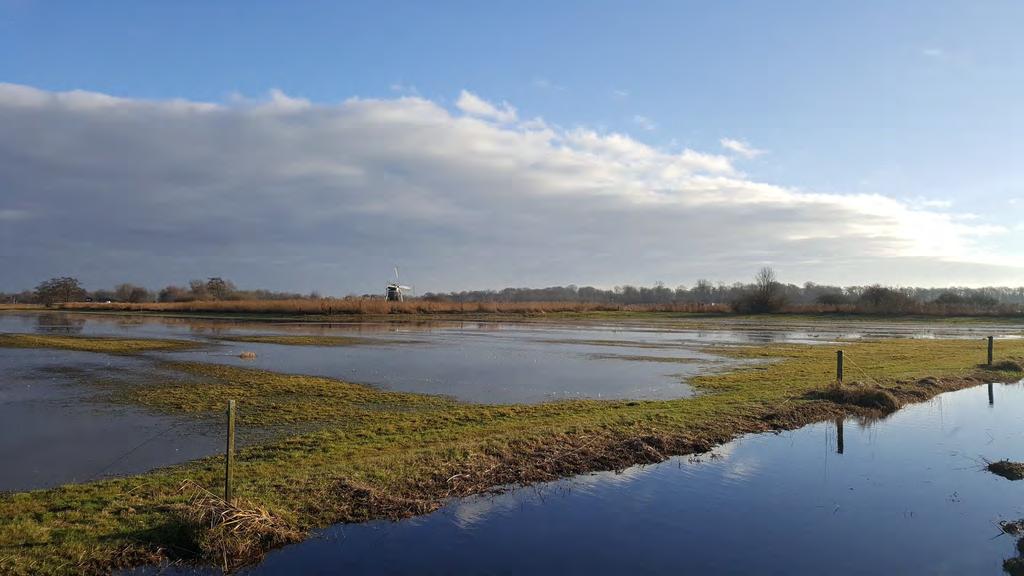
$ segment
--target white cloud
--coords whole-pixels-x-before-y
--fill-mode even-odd
[[[940,199],[931,199],[922,198],[918,202],[922,207],[929,208],[934,208],[947,209],[952,207],[954,203],[950,200]]]
[[[515,121],[517,117],[515,109],[506,103],[504,103],[499,107],[466,90],[462,90],[456,104],[457,108],[469,115],[493,120],[502,123],[510,123]]]
[[[720,141],[720,145],[724,148],[738,155],[748,159],[757,157],[765,154],[765,150],[760,150],[753,147],[744,141],[728,138],[722,138]]]
[[[649,131],[654,131],[657,127],[656,123],[648,117],[639,114],[633,116],[632,121],[637,125],[643,129]]]
[[[495,105],[464,91],[455,112],[424,98],[352,99],[339,104],[316,104],[277,92],[264,101],[222,104],[131,100],[84,92],[54,93],[0,83],[0,187],[4,209],[0,213],[0,290],[22,288],[54,274],[75,274],[91,285],[105,285],[126,277],[156,285],[221,274],[241,284],[338,293],[376,290],[396,263],[420,290],[570,283],[614,284],[687,281],[699,277],[745,279],[762,262],[771,261],[788,277],[823,281],[929,283],[1010,282],[1021,277],[1020,256],[982,248],[981,241],[1007,231],[942,210],[878,195],[821,194],[754,181],[737,172],[727,156],[688,149],[676,154],[622,134],[553,126],[538,119],[520,122],[509,104]]]
[[[623,89],[613,89],[611,92],[612,98],[620,100],[625,99],[630,96],[630,91]]]
[[[270,89],[269,96],[269,101],[266,107],[279,111],[288,111],[292,112],[296,111],[305,110],[311,107],[311,103],[308,99],[291,97],[279,89]]]
[[[931,47],[921,49],[921,54],[927,57],[934,58],[940,58],[945,55],[945,51],[939,48]]]

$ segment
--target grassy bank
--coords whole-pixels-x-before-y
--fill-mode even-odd
[[[0,347],[13,348],[50,348],[75,351],[116,354],[131,354],[152,351],[164,351],[185,350],[200,347],[199,343],[181,340],[138,339],[103,337],[61,336],[26,334],[0,334]]]
[[[1020,373],[992,372],[976,365],[985,352],[979,340],[897,340],[843,345],[851,362],[847,379],[865,380],[866,395],[832,396],[825,394],[834,374],[834,349],[820,346],[771,346],[721,349],[719,353],[766,361],[733,372],[697,378],[692,384],[705,393],[693,398],[665,401],[570,401],[533,405],[492,406],[464,404],[442,397],[385,391],[326,378],[278,374],[249,369],[193,363],[168,363],[162,367],[190,375],[190,383],[171,379],[118,387],[115,399],[161,412],[209,417],[221,414],[228,398],[238,400],[240,427],[293,427],[304,432],[241,451],[237,458],[235,503],[225,503],[212,496],[221,489],[222,461],[211,458],[135,476],[0,497],[0,572],[16,574],[106,573],[112,568],[166,559],[200,560],[234,567],[256,559],[266,548],[295,540],[307,531],[336,522],[403,516],[434,510],[447,497],[477,493],[504,484],[544,481],[579,473],[660,461],[671,455],[703,451],[743,433],[792,428],[841,414],[882,415],[886,410],[857,400],[883,390],[898,405],[984,381],[1018,379]],[[1000,357],[1024,357],[1024,341],[1000,342]],[[237,519],[238,530],[229,530],[214,518]]]
[[[222,342],[245,343],[274,344],[293,346],[348,346],[388,342],[385,340],[359,337],[318,335],[240,335],[236,336],[219,336],[215,339]]]

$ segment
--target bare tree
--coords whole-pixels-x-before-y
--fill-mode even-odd
[[[754,279],[754,283],[741,292],[738,298],[734,300],[732,305],[737,312],[746,313],[764,313],[775,312],[782,308],[784,301],[781,284],[777,280],[774,270],[767,266],[760,269]]]
[[[758,303],[770,308],[770,304],[776,300],[779,289],[779,285],[774,269],[768,266],[761,268],[755,277],[754,283],[755,299]]]
[[[236,290],[235,286],[231,281],[225,280],[220,277],[210,277],[206,284],[206,292],[216,300],[226,300],[231,298],[234,294]]]
[[[70,277],[59,277],[57,278],[52,278],[41,283],[35,288],[35,296],[38,301],[48,306],[58,303],[64,303],[82,299],[86,293],[77,279]]]

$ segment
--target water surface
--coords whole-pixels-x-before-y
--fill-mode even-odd
[[[461,499],[430,515],[401,522],[382,521],[329,528],[306,541],[274,552],[247,574],[869,574],[1001,574],[1001,561],[1013,554],[1014,540],[999,533],[998,520],[1024,518],[1024,487],[982,471],[983,458],[1024,460],[1024,384],[994,386],[992,406],[985,386],[943,395],[928,403],[909,407],[886,420],[863,425],[851,420],[843,422],[842,453],[838,453],[837,423],[820,423],[790,433],[748,436],[720,448],[697,462],[678,457],[655,466],[635,467],[620,473],[595,474],[513,491],[504,495]]]
[[[115,377],[142,386],[153,376],[174,377],[155,370],[148,360],[88,353],[37,349],[0,349],[0,420],[3,432],[0,436],[0,491],[20,491],[95,480],[108,476],[143,472],[156,467],[190,460],[220,452],[224,446],[221,430],[191,417],[159,415],[136,407],[113,404],[103,401],[102,390],[84,382]]]
[[[742,319],[710,318],[691,324],[656,320],[560,322],[488,322],[474,321],[382,322],[280,322],[47,312],[0,314],[0,331],[118,336],[136,338],[186,338],[210,344],[208,348],[193,352],[156,355],[161,357],[248,366],[281,372],[320,375],[396,390],[448,395],[472,403],[530,403],[573,398],[629,399],[667,399],[691,396],[694,392],[688,383],[694,376],[735,368],[743,363],[715,353],[714,347],[748,344],[826,344],[849,339],[892,337],[933,338],[1020,335],[1020,324],[955,324],[939,322],[754,322]],[[224,342],[218,338],[246,335],[358,336],[368,343],[354,346],[301,346]],[[257,352],[256,361],[238,359],[241,351]]]

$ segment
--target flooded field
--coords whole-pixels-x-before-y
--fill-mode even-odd
[[[1024,327],[1005,324],[960,326],[936,323],[806,323],[758,324],[742,321],[707,321],[699,327],[649,321],[560,323],[556,322],[355,322],[347,323],[255,322],[185,318],[44,313],[40,314],[0,314],[0,332],[19,332],[155,338],[186,338],[210,344],[205,350],[164,355],[177,359],[240,365],[282,372],[325,376],[397,390],[447,395],[472,403],[532,403],[570,398],[663,399],[686,397],[693,393],[686,381],[693,376],[737,367],[741,362],[708,352],[708,347],[747,344],[825,343],[868,338],[961,338],[987,335],[1018,336]],[[226,341],[220,339],[257,335],[278,335],[323,337],[356,336],[363,343],[345,346],[304,346]],[[256,351],[256,360],[243,360],[238,357],[241,351]]]
[[[311,324],[126,316],[0,313],[0,332],[190,340],[199,346],[188,351],[114,354],[33,348],[0,348],[0,418],[6,425],[0,444],[0,491],[22,491],[142,472],[222,452],[223,423],[212,418],[223,396],[197,417],[169,415],[116,399],[116,390],[168,383],[192,393],[222,364],[259,368],[270,372],[233,371],[234,394],[259,390],[242,404],[239,447],[279,433],[303,435],[304,459],[338,450],[296,479],[348,459],[370,441],[363,463],[407,437],[391,438],[391,426],[402,425],[428,443],[443,425],[454,439],[463,421],[502,434],[510,413],[571,427],[591,416],[594,431],[626,418],[643,426],[672,422],[682,411],[714,430],[696,406],[712,411],[717,400],[735,411],[718,413],[741,420],[767,387],[792,386],[793,396],[775,395],[782,407],[811,386],[827,385],[836,345],[848,348],[878,376],[927,373],[969,374],[981,359],[983,335],[1016,340],[1004,348],[1019,359],[1021,326],[1014,324],[768,322],[757,326],[742,319],[688,324],[669,321],[337,323]],[[986,460],[1024,460],[1023,383],[972,387],[909,406],[882,420],[839,419],[784,433],[747,435],[698,457],[675,457],[656,465],[580,476],[484,496],[435,500],[446,504],[437,512],[403,521],[339,525],[316,532],[304,542],[276,550],[247,571],[252,574],[329,573],[363,574],[534,573],[686,573],[851,574],[881,573],[999,574],[1002,560],[1013,555],[1014,540],[1000,533],[998,521],[1024,518],[1021,487],[982,470]],[[278,382],[275,372],[329,376],[384,389],[447,395],[471,404],[443,401],[443,406],[398,404],[383,427],[376,400],[354,402],[347,416],[305,421],[304,428],[259,429],[246,421],[246,410],[264,406],[263,422],[276,424],[298,391],[320,403],[343,384],[330,380],[302,379]],[[500,406],[579,398],[670,400],[695,396],[689,380],[708,373],[720,380],[744,376],[731,370],[755,363],[741,384],[683,402],[574,403],[520,407]],[[268,479],[254,465],[244,477],[250,491],[293,469],[290,449],[267,452]],[[800,344],[789,360],[725,355],[746,344],[768,352],[776,345]],[[164,360],[199,362],[172,369]],[[240,351],[256,352],[255,360],[240,360]],[[354,386],[351,394],[383,394]],[[410,442],[420,455],[424,444]]]
[[[98,389],[82,384],[83,379],[118,377],[139,380],[153,377],[155,372],[150,362],[134,358],[65,351],[0,348],[0,418],[4,432],[0,437],[0,491],[16,491],[48,487],[70,482],[85,482],[111,475],[143,472],[156,467],[209,455],[223,449],[222,431],[192,419],[160,415],[135,407],[108,404],[97,397]]]
[[[1024,428],[1019,417],[1024,406],[1024,384],[994,385],[991,405],[986,386],[945,394],[927,403],[909,407],[882,421],[862,424],[853,420],[817,424],[789,433],[747,436],[697,460],[677,457],[658,465],[590,475],[513,491],[500,496],[461,499],[430,515],[405,521],[336,526],[300,544],[277,551],[246,574],[512,574],[535,573],[592,574],[626,573],[833,574],[1001,574],[1001,560],[1014,555],[1014,539],[1001,534],[998,521],[1024,518],[1023,487],[983,471],[984,459],[1024,459]]]

